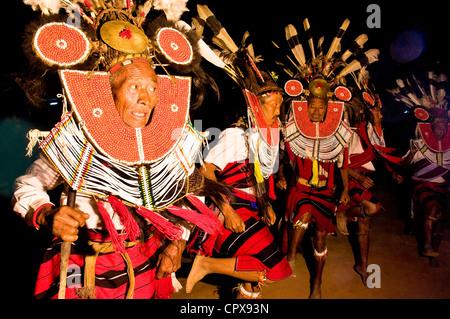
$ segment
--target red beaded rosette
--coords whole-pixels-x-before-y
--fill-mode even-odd
[[[48,23],[39,28],[34,37],[33,46],[38,56],[48,65],[57,65],[63,67],[67,67],[75,65],[84,61],[88,57],[90,49],[90,42],[84,33],[75,27],[65,23],[52,22],[54,23]]]
[[[419,107],[414,110],[414,114],[416,118],[422,121],[425,121],[429,119],[429,112],[424,109]]]
[[[352,97],[352,95],[349,89],[343,86],[339,86],[335,89],[334,93],[337,98],[343,101],[350,101]]]
[[[370,106],[374,106],[375,105],[375,101],[369,93],[365,92],[362,93],[363,98]]]
[[[284,89],[287,94],[292,97],[296,97],[300,95],[303,91],[303,86],[301,82],[297,80],[293,79],[289,80],[285,83]]]
[[[175,29],[165,27],[167,28],[162,28],[158,31],[156,40],[159,47],[161,51],[168,60],[174,63],[183,65],[191,63],[193,56],[193,50],[191,45],[186,37],[179,31]]]

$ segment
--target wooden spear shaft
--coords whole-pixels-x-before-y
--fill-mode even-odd
[[[71,242],[63,241],[61,246],[60,259],[60,279],[59,286],[58,299],[65,299],[65,295],[67,279],[67,275],[68,265],[71,249]],[[74,209],[75,205],[76,191],[69,186],[67,202],[67,206]]]

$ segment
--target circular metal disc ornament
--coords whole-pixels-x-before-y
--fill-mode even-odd
[[[374,106],[375,105],[375,101],[369,93],[365,92],[362,93],[363,98],[370,106]]]
[[[349,101],[352,97],[352,95],[349,89],[343,86],[339,86],[335,89],[334,93],[337,98],[343,101]]]
[[[156,41],[162,52],[167,59],[172,62],[178,64],[188,64],[192,61],[193,57],[193,50],[191,45],[186,37],[179,31],[175,29],[171,28],[162,28],[158,31]]]
[[[141,53],[147,49],[148,45],[148,39],[144,32],[136,26],[128,22],[124,21],[108,21],[101,26],[100,31],[100,36],[103,41],[108,45],[114,49],[126,53]]]
[[[287,94],[292,97],[296,97],[300,95],[303,91],[303,86],[300,81],[292,79],[290,80],[288,80],[285,84],[284,89]]]
[[[416,118],[422,121],[425,121],[429,119],[429,112],[424,109],[419,107],[414,110],[414,114]]]
[[[34,37],[33,46],[38,56],[48,65],[55,65],[67,67],[75,65],[82,62],[88,57],[90,50],[90,42],[84,33],[77,28],[65,23],[60,23],[55,22],[51,23],[47,23],[38,29]]]
[[[308,87],[310,92],[315,96],[320,97],[324,97],[328,94],[330,87],[329,89],[329,85],[327,81],[323,79],[316,79],[310,82]]]

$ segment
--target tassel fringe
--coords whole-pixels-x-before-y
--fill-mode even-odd
[[[182,230],[180,227],[173,224],[169,221],[160,215],[142,206],[138,206],[136,209],[136,212],[143,217],[149,220],[157,230],[164,234],[169,240],[181,239],[182,235]]]

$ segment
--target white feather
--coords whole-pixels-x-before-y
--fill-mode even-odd
[[[446,92],[443,86],[441,86],[437,92],[437,99],[439,104],[441,104],[444,99],[446,95]],[[437,79],[437,81],[438,83],[443,82],[447,82],[447,76],[444,74],[440,74]]]
[[[362,66],[359,61],[355,59],[343,68],[341,72],[338,74],[337,78],[339,78],[346,75],[351,72],[354,72],[360,69]],[[368,58],[368,64],[370,64],[378,60],[379,50],[377,49],[371,49],[363,53]]]
[[[436,102],[436,87],[433,85],[431,81],[430,82],[430,90],[431,98],[434,103]],[[437,78],[433,71],[429,71],[431,72],[428,72],[428,78],[431,80],[436,80]]]
[[[291,48],[291,50],[297,60],[302,67],[306,67],[306,60],[302,44],[299,42],[295,47]],[[298,34],[296,28],[291,24],[285,27],[286,40],[287,39],[288,40],[294,37],[298,37]]]
[[[23,0],[24,4],[29,5],[33,8],[32,9],[36,11],[41,10],[43,14],[47,15],[52,14],[57,14],[59,11],[63,6],[60,0]]]
[[[338,46],[340,43],[342,37],[338,38],[339,37],[335,37],[332,42],[328,51],[326,55],[326,60],[328,60],[331,58],[338,48]],[[347,29],[349,25],[350,21],[347,19],[345,19],[339,30],[343,30],[344,34]]]
[[[361,48],[363,45],[368,39],[367,35],[366,34],[362,34],[356,38],[355,41],[359,46]],[[351,52],[348,50],[347,49],[341,57],[342,61],[345,61],[351,56],[352,52]]]
[[[314,44],[312,36],[309,40],[308,38],[308,44],[309,44],[313,60],[316,56],[315,55]],[[311,28],[310,27],[309,21],[306,17],[303,22],[304,27],[305,31]]]
[[[186,6],[186,4],[188,0],[155,0],[153,4],[155,9],[164,11],[168,20],[171,21],[178,21],[181,16],[184,12],[189,11]]]
[[[209,62],[220,68],[221,68],[225,67],[225,63],[220,59],[202,39],[198,40],[199,51],[203,58],[204,58]],[[180,21],[177,21],[177,26],[181,28],[183,30],[188,31],[192,28],[189,24],[182,20],[178,20]]]
[[[404,82],[402,81],[404,80],[398,79],[396,81],[397,85],[401,88],[404,88],[405,86]]]

